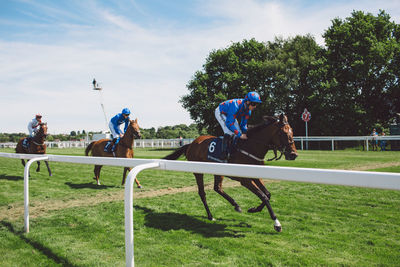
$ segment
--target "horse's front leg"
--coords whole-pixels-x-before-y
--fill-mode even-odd
[[[249,179],[242,179],[241,182],[242,185],[247,188],[261,199],[261,200],[267,208],[269,212],[271,219],[275,221],[274,225],[274,229],[278,232],[282,232],[282,227],[273,210],[270,204],[268,196],[261,190]]]
[[[223,197],[229,202],[230,202],[232,206],[234,206],[236,211],[238,212],[242,212],[241,208],[240,207],[235,201],[235,200],[226,193],[224,192],[222,188],[223,176],[218,175],[214,175],[214,190]]]
[[[121,185],[124,185],[125,183],[126,177],[128,170],[130,173],[131,169],[132,168],[127,167],[124,168],[123,179]],[[136,177],[135,180],[135,182],[137,186],[137,188],[142,188],[142,186],[141,186],[139,181]]]
[[[271,194],[266,188],[262,181],[259,179],[254,179],[253,181],[257,188],[258,187],[268,198],[269,201],[271,198]],[[260,205],[258,207],[254,207],[249,209],[248,210],[249,213],[261,212],[262,210],[265,206],[265,202],[262,201]]]
[[[49,176],[52,176],[51,169],[50,169],[48,161],[45,161],[46,166],[48,170]]]
[[[37,161],[37,167],[36,172],[39,172],[40,170],[40,161]]]

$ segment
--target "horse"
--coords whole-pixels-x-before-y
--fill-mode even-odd
[[[47,123],[40,123],[39,125],[40,127],[38,131],[35,135],[30,141],[27,148],[23,145],[24,140],[28,138],[25,137],[21,138],[17,144],[16,149],[16,153],[35,154],[45,154],[46,152],[46,146],[45,141],[48,134],[47,135],[48,126],[47,128]],[[49,176],[52,176],[52,174],[47,160],[45,162],[48,170]],[[37,167],[36,172],[40,172],[40,161],[37,161]],[[22,164],[24,167],[25,165],[25,160],[21,158]]]
[[[288,122],[286,115],[282,114],[278,118],[265,116],[262,123],[248,130],[247,134],[248,138],[247,140],[238,139],[235,150],[228,159],[228,163],[261,165],[264,165],[264,158],[268,150],[273,145],[283,152],[286,160],[295,160],[298,155],[294,142],[292,129]],[[274,228],[277,232],[282,232],[282,227],[272,209],[270,202],[271,194],[266,188],[262,180],[253,178],[252,179],[236,177],[228,177],[231,179],[238,181],[246,188],[259,197],[262,202],[259,206],[248,210],[249,213],[260,212],[266,205],[269,212],[271,219],[275,221]],[[167,160],[177,160],[183,153],[189,161],[198,161],[205,162],[210,161],[207,157],[207,153],[210,143],[216,136],[204,135],[197,138],[191,143],[179,148],[172,153],[163,158]],[[228,201],[238,213],[243,211],[233,198],[222,190],[223,175],[214,175],[214,190]],[[194,173],[198,188],[198,193],[205,208],[209,220],[214,220],[207,203],[203,178],[204,174],[200,173]]]
[[[111,140],[107,139],[103,139],[96,141],[91,142],[87,147],[85,151],[85,155],[88,156],[90,151],[92,156],[105,157],[132,158],[134,157],[133,144],[135,138],[141,138],[140,129],[136,118],[135,120],[131,120],[126,131],[124,135],[120,140],[116,147],[115,152],[105,152],[104,149],[105,145]],[[94,178],[97,182],[97,185],[100,185],[99,178],[102,165],[95,165],[94,170]],[[124,185],[126,177],[126,173],[132,169],[128,167],[124,168],[122,183],[121,185]],[[135,179],[138,188],[142,188],[142,187],[137,179]]]

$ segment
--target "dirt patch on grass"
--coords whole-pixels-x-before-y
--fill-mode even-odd
[[[355,166],[348,170],[354,170],[363,171],[377,169],[383,168],[394,167],[400,166],[400,162],[389,162],[385,163],[375,163],[367,165],[365,165]]]
[[[124,190],[114,192],[106,192],[100,193],[95,196],[87,197],[83,196],[78,199],[62,200],[33,201],[30,203],[29,212],[30,218],[40,217],[51,211],[77,207],[92,206],[102,203],[108,202],[123,201],[124,199]],[[197,191],[197,186],[188,186],[190,187],[176,188],[170,188],[151,191],[134,192],[133,197],[135,199],[151,197],[155,197],[186,192],[192,192]],[[23,218],[24,210],[23,203],[17,203],[15,204],[11,204],[5,207],[0,207],[0,220],[16,221],[17,220]],[[230,180],[224,180],[224,188],[240,186],[240,183]],[[213,183],[204,185],[206,190],[213,190]]]

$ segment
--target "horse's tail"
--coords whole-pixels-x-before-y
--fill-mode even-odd
[[[91,142],[85,150],[85,155],[88,156],[90,151],[92,148],[95,142],[94,140],[93,142]]]
[[[190,145],[191,144],[187,144],[179,148],[172,153],[168,155],[161,159],[171,160],[175,160],[179,158],[182,154],[186,154],[186,152],[188,148]]]

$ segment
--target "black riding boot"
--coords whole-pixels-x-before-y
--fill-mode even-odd
[[[232,136],[228,134],[224,134],[222,145],[221,158],[223,160],[228,160],[229,158],[230,143],[231,143]]]

